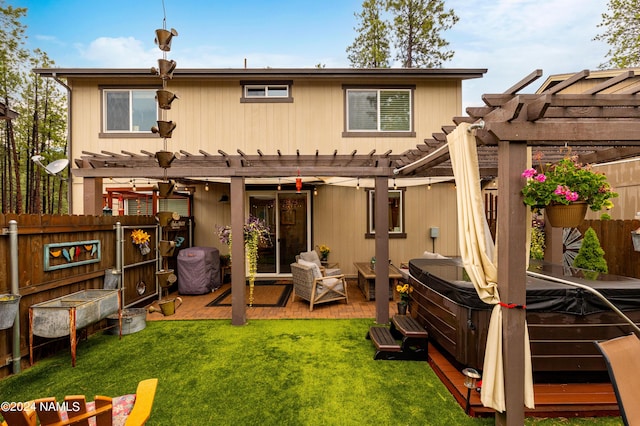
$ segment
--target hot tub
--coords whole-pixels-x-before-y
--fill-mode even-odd
[[[94,289],[77,292],[44,302],[32,305],[29,310],[30,354],[31,363],[33,363],[33,335],[48,338],[57,338],[69,335],[71,340],[72,363],[75,367],[75,358],[76,330],[97,322],[119,311],[120,301],[119,290],[109,290]]]
[[[632,332],[630,325],[611,310],[596,296],[584,290],[542,279],[527,277],[527,320],[531,346],[533,373],[558,372],[593,372],[606,374],[606,366],[593,341],[607,339]],[[488,327],[492,306],[482,302],[465,273],[460,259],[415,259],[409,262],[410,279],[413,286],[414,315],[428,329],[430,341],[436,344],[461,368],[468,367],[482,369]],[[542,262],[532,261],[530,270],[592,287],[597,290],[636,323],[640,323],[640,280],[601,273],[596,280],[585,279],[582,271]]]

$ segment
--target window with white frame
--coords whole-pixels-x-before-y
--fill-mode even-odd
[[[158,117],[157,103],[155,99],[155,89],[103,89],[103,99],[104,105],[103,109],[104,117],[103,122],[104,132],[109,133],[149,133],[152,126],[156,125]]]
[[[406,236],[404,221],[404,189],[390,189],[388,192],[388,232],[390,238],[405,238]],[[375,190],[367,190],[368,201],[367,208],[367,230],[366,237],[371,238],[375,237]]]
[[[374,132],[405,133],[413,131],[412,124],[412,89],[386,89],[352,88],[346,90],[346,132],[363,132],[367,133]]]
[[[245,81],[240,83],[242,84],[242,95],[241,102],[292,102],[293,100],[291,93],[291,82],[285,81],[262,83]]]

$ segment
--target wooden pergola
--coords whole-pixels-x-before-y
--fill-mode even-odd
[[[474,123],[481,177],[499,178],[498,193],[498,279],[501,298],[509,303],[524,305],[526,300],[525,220],[527,207],[522,203],[521,193],[522,183],[521,174],[528,164],[528,146],[543,153],[545,162],[552,162],[565,156],[568,148],[584,163],[599,163],[640,155],[640,86],[633,70],[623,71],[577,94],[562,94],[566,90],[588,78],[590,71],[582,71],[552,85],[540,94],[519,94],[543,74],[537,70],[501,94],[485,94],[482,98],[486,106],[467,108],[468,116],[452,118],[454,123],[415,148],[400,154],[371,152],[359,153],[320,152],[287,154],[258,152],[249,154],[239,151],[229,154],[219,150],[215,155],[201,150],[196,154],[182,151],[167,170],[157,166],[154,152],[84,153],[72,171],[74,175],[84,178],[85,200],[94,199],[94,205],[85,201],[85,214],[100,214],[101,207],[102,178],[117,177],[185,180],[218,177],[231,178],[232,232],[240,234],[243,230],[245,178],[290,176],[337,176],[374,178],[376,194],[376,229],[384,229],[388,219],[388,179],[394,177],[452,176],[445,136],[461,122]],[[507,410],[496,415],[496,424],[524,425],[524,310],[506,309],[504,317],[505,371],[510,373],[506,382]],[[232,275],[232,324],[246,323],[246,305],[244,299],[244,262],[234,261]],[[376,294],[384,294],[388,285],[388,263],[379,261],[376,265]],[[377,233],[374,253],[379,260],[389,258],[388,234]],[[550,234],[551,260],[561,257],[561,230],[552,230]],[[388,301],[376,299],[376,322],[387,323],[389,316]],[[233,259],[244,259],[243,245],[233,245]]]

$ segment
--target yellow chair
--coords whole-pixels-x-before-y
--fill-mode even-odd
[[[37,422],[36,417],[36,413],[34,409],[34,401],[29,401],[23,405],[9,406],[0,408],[0,413],[4,419],[0,426],[36,426]]]
[[[138,385],[135,395],[126,395],[114,398],[102,396],[96,396],[93,402],[87,402],[84,395],[66,396],[63,404],[59,404],[54,397],[38,399],[29,404],[25,404],[26,410],[20,411],[1,411],[4,418],[3,426],[36,426],[36,413],[41,426],[60,426],[67,425],[96,426],[110,426],[115,423],[120,425],[124,421],[124,426],[133,426],[144,425],[150,416],[156,391],[158,379],[154,378],[141,381]]]

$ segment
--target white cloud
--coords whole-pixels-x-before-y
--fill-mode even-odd
[[[86,47],[79,45],[77,47],[81,56],[95,67],[120,68],[139,68],[150,67],[157,63],[158,56],[158,49],[156,48],[145,50],[143,42],[132,37],[121,37],[115,38],[105,37],[101,37],[94,40]]]

